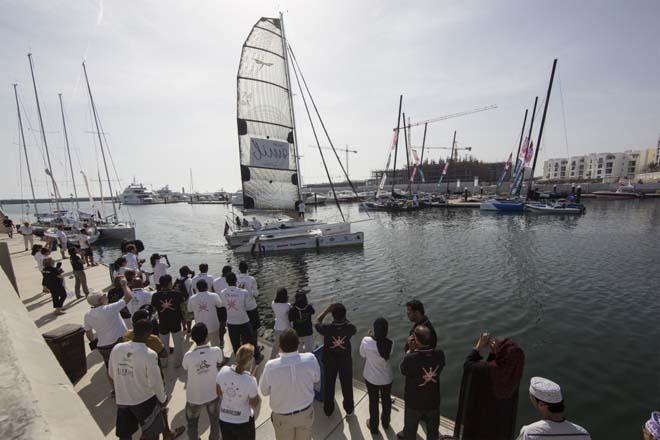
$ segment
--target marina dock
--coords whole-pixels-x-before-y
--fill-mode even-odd
[[[0,437],[7,439],[21,438],[42,439],[81,438],[116,438],[114,433],[116,408],[101,357],[97,351],[90,351],[85,339],[87,372],[76,384],[71,384],[43,339],[42,334],[66,324],[82,325],[84,314],[90,309],[85,299],[67,299],[65,306],[66,315],[53,316],[50,294],[41,294],[41,276],[37,270],[34,258],[24,250],[22,237],[17,235],[12,239],[0,238],[0,282],[2,293],[0,312],[0,326],[5,344],[0,356],[3,360],[2,370],[11,370],[13,374],[3,374],[0,381],[3,390],[16,390],[6,394],[0,406],[2,414],[10,414],[14,422],[0,428]],[[313,439],[371,439],[372,435],[365,424],[369,417],[368,398],[365,385],[355,379],[354,384],[355,412],[348,417],[339,403],[331,417],[324,416],[321,402],[314,402],[315,417],[313,431]],[[185,390],[186,370],[176,369],[171,364],[165,370],[165,390],[171,396],[168,419],[171,427],[185,426]],[[258,439],[275,439],[274,430],[270,418],[269,398],[263,396],[262,404],[255,412]],[[90,291],[107,291],[110,283],[108,266],[99,265],[85,270]],[[396,433],[403,428],[404,403],[402,398],[395,396],[393,403],[391,425],[388,430],[381,429],[382,439],[396,439]],[[72,290],[74,281],[69,260],[62,260],[67,290]],[[454,422],[443,417],[441,421],[441,435],[452,435]],[[208,420],[203,413],[200,419],[200,433],[203,439],[208,437]],[[231,344],[225,336],[225,357],[231,353]],[[261,340],[265,348],[264,355],[270,357],[270,344]],[[342,401],[340,388],[336,386],[336,402]],[[265,364],[264,360],[256,373],[258,380]],[[362,359],[355,355],[353,361],[362,364]],[[185,337],[186,351],[192,343]],[[421,427],[417,435],[426,438]],[[17,293],[12,285],[15,281]],[[180,439],[187,438],[185,433]]]

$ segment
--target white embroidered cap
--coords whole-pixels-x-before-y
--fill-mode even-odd
[[[540,377],[533,377],[530,381],[530,386],[529,393],[541,401],[547,403],[559,403],[563,401],[563,398],[560,386],[556,383],[547,379]]]

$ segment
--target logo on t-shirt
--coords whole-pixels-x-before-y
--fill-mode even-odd
[[[237,310],[238,312],[237,301],[237,300],[233,298],[229,299],[228,298],[227,309],[228,310],[232,310],[230,309]]]
[[[345,344],[346,342],[346,337],[334,337],[333,335],[330,349],[340,349],[345,350],[346,348]]]
[[[160,301],[161,311],[171,310],[173,311],[175,310],[174,305],[173,299],[168,299],[166,300],[162,300]]]
[[[204,302],[200,302],[198,305],[199,312],[209,312],[209,310],[208,303]]]
[[[422,367],[423,374],[422,375],[423,383],[420,384],[419,387],[423,387],[427,385],[429,383],[437,383],[437,374],[439,367],[439,366],[434,367],[436,368],[429,367],[427,371],[427,369]]]
[[[205,359],[201,361],[197,367],[197,373],[199,374],[204,373],[208,371],[210,367],[210,365]]]

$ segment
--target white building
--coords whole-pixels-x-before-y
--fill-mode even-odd
[[[592,153],[580,156],[574,156],[567,159],[552,159],[544,161],[543,172],[543,180],[569,181],[574,180],[597,180],[605,183],[618,181],[622,179],[632,179],[638,174],[647,170],[649,165],[656,161],[656,149],[647,149],[645,150],[630,150],[620,153]]]

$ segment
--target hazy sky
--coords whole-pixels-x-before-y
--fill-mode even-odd
[[[26,53],[32,51],[54,171],[63,194],[71,193],[70,176],[65,170],[63,134],[57,92],[63,93],[79,191],[85,193],[79,177],[79,168],[95,178],[101,162],[91,133],[92,123],[80,62],[86,58],[91,84],[123,187],[133,178],[149,186],[189,187],[189,169],[193,170],[196,190],[240,189],[236,124],[236,75],[241,46],[257,18],[284,11],[287,34],[336,146],[348,144],[360,152],[350,159],[351,178],[363,178],[384,165],[396,114],[399,94],[404,94],[404,109],[414,121],[497,103],[497,110],[429,125],[427,146],[448,146],[455,128],[461,145],[473,147],[473,156],[486,161],[504,160],[517,140],[525,107],[531,107],[535,94],[544,97],[553,57],[559,58],[558,79],[552,97],[540,159],[578,153],[655,147],[660,127],[660,3],[656,1],[470,1],[454,2],[298,1],[264,2],[256,1],[0,0],[0,129],[3,153],[0,163],[1,198],[28,196],[29,189],[19,148],[18,126],[12,83],[17,81],[25,110],[28,148],[39,197],[47,195],[38,121]],[[307,147],[314,142],[300,102],[296,102],[304,182],[324,181],[319,152]],[[422,131],[417,129],[412,132],[413,144],[421,144]],[[435,159],[447,153],[437,149],[429,154]],[[332,176],[339,176],[339,167],[333,166]]]

